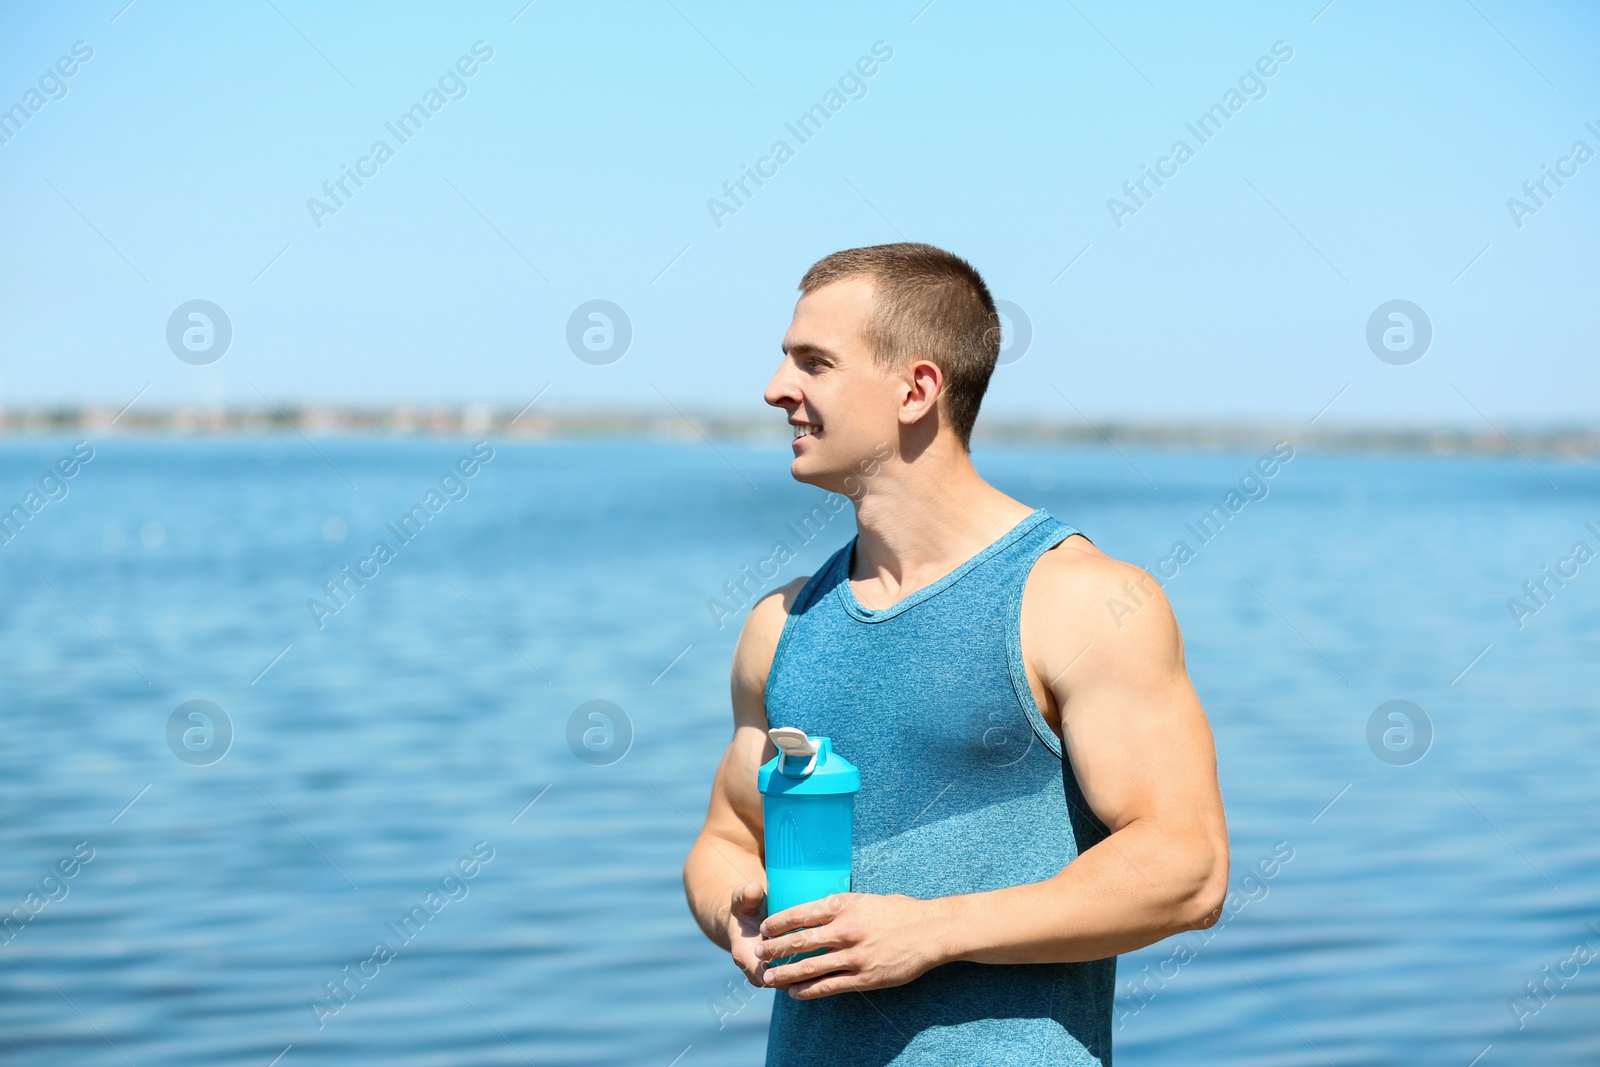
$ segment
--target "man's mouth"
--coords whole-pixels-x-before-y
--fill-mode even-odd
[[[791,423],[795,440],[805,437],[814,435],[820,432],[820,425],[805,423]]]

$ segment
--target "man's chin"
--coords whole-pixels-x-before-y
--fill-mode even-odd
[[[849,483],[849,471],[840,471],[829,469],[817,469],[814,457],[806,456],[796,456],[791,463],[791,475],[795,481],[813,486],[828,492],[845,493],[845,488]]]
[[[791,463],[791,475],[796,481],[804,484],[819,485],[819,479],[824,479],[826,475],[813,469],[813,465],[809,458],[804,456],[795,456]]]

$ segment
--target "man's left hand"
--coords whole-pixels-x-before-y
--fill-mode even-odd
[[[901,895],[842,893],[781,911],[763,920],[760,930],[767,939],[756,948],[757,959],[768,963],[766,986],[787,990],[795,999],[815,999],[843,992],[894,987],[908,983],[942,962],[936,943],[938,926],[931,911],[934,902]],[[775,968],[770,961],[821,948],[827,952]]]

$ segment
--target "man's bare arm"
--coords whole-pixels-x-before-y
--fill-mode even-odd
[[[1131,951],[1183,930],[1209,927],[1215,922],[1225,895],[1228,875],[1228,843],[1212,733],[1184,666],[1182,638],[1165,595],[1145,572],[1105,556],[1096,549],[1064,546],[1043,558],[1037,588],[1031,581],[1024,599],[1024,620],[1040,635],[1038,666],[1061,710],[1065,746],[1090,809],[1113,833],[1081,854],[1058,875],[1042,882],[936,901],[941,959],[996,963],[1083,961]],[[1105,609],[1112,597],[1129,606],[1139,599],[1131,614]]]
[[[771,663],[789,608],[806,579],[799,578],[757,601],[747,616],[734,652],[731,679],[734,734],[714,777],[706,821],[686,860],[683,877],[690,909],[706,935],[722,948],[732,950],[734,891],[752,882],[761,890],[752,903],[759,904],[764,898],[765,885],[761,799],[755,782],[760,765],[777,752],[768,739],[764,695]],[[757,924],[764,913],[763,907],[755,917]]]

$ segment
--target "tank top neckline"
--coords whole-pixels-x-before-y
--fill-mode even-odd
[[[943,591],[982,563],[1016,542],[1050,516],[1045,508],[1036,508],[1033,513],[1021,520],[1005,534],[934,582],[914,591],[888,607],[881,609],[870,609],[863,606],[854,594],[849,578],[859,534],[853,537],[836,556],[835,570],[843,568],[835,583],[835,592],[843,609],[851,617],[864,623],[878,623],[894,617]]]

